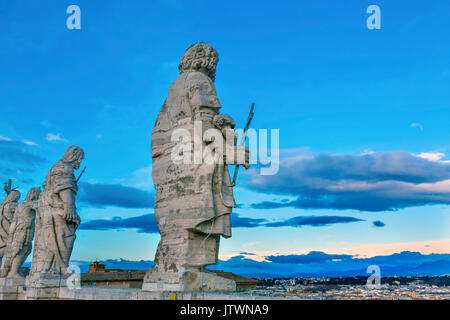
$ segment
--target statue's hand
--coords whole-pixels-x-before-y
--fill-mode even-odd
[[[73,221],[77,226],[81,223],[81,219],[77,213],[75,213],[75,217],[74,217]]]
[[[77,214],[75,211],[75,210],[76,209],[71,206],[67,206],[65,209],[64,215],[64,219],[68,222],[73,222],[74,219]]]

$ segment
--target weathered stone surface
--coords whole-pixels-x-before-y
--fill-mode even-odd
[[[39,202],[36,217],[36,237],[34,246],[31,271],[26,281],[33,287],[59,286],[64,285],[63,280],[70,272],[68,270],[68,265],[76,236],[75,232],[81,220],[76,211],[75,199],[78,189],[76,180],[74,174],[74,170],[79,168],[80,164],[84,157],[84,153],[82,149],[75,146],[71,146],[66,151],[62,159],[55,164],[50,170],[43,185],[43,190],[39,197]],[[48,295],[47,294],[41,290],[44,295]]]
[[[16,278],[20,278],[24,277],[18,271],[28,256],[31,252],[35,226],[35,217],[38,200],[40,192],[40,188],[32,188],[28,193],[26,198],[17,206],[9,231],[9,235],[6,250],[0,271],[0,277]]]
[[[18,201],[21,195],[19,191],[13,189],[5,199],[4,199],[0,205],[0,262],[1,262],[6,252],[8,241],[9,235],[9,231],[11,224],[13,220],[15,211],[18,205]]]
[[[223,130],[233,130],[234,123],[230,117],[223,121],[214,120],[219,113],[221,106],[218,100],[214,83],[218,54],[214,48],[205,43],[196,43],[186,50],[179,65],[180,74],[171,86],[166,99],[157,118],[153,129],[151,151],[153,161],[152,176],[156,191],[155,204],[155,216],[161,238],[155,257],[155,265],[148,272],[144,280],[144,290],[156,290],[175,286],[184,290],[233,290],[233,286],[215,277],[216,286],[212,285],[213,281],[206,285],[200,281],[213,278],[204,273],[205,266],[217,263],[220,237],[231,237],[230,215],[235,204],[227,164],[235,164],[234,156],[225,160],[221,157],[213,162],[203,161],[203,154],[197,162],[194,154],[197,147],[205,151],[213,140],[205,133],[210,132],[223,139]],[[183,140],[183,147],[179,150],[179,140],[174,138],[174,133],[186,132],[193,140]],[[174,155],[180,153],[186,152],[182,162],[174,160]],[[238,148],[233,138],[231,148],[234,155]],[[219,154],[223,154],[223,150],[214,150]],[[248,156],[244,165],[248,168]],[[201,127],[200,131],[196,130],[198,123]]]
[[[15,277],[13,278],[0,278],[0,300],[17,300],[24,299],[26,290],[25,283],[25,278],[19,278]]]
[[[124,288],[117,289],[111,288],[89,287],[82,287],[78,289],[66,288],[60,288],[58,299],[73,300],[138,300],[139,298],[140,289],[122,289]]]

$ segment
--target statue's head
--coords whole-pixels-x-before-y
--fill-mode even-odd
[[[41,192],[40,188],[37,187],[35,188],[30,189],[25,199],[25,201],[34,201],[39,199],[39,196]]]
[[[77,146],[70,146],[65,152],[65,153],[61,161],[68,163],[72,165],[74,169],[78,169],[80,166],[81,162],[84,158],[84,150]]]
[[[183,55],[178,67],[180,72],[180,73],[196,71],[204,73],[214,81],[215,79],[216,67],[219,60],[218,53],[212,46],[203,42],[199,42],[192,45],[187,49]]]
[[[6,198],[5,197],[4,203],[14,202],[18,202],[21,196],[21,194],[20,192],[16,190],[12,190]]]

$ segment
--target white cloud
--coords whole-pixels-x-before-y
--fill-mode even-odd
[[[411,123],[411,127],[415,128],[419,128],[422,132],[424,130],[423,126],[419,123]]]
[[[1,136],[0,137],[0,141],[12,141],[12,139],[7,137]]]
[[[38,144],[32,141],[28,140],[24,140],[24,143],[31,146],[38,146]]]
[[[68,140],[64,138],[62,138],[60,133],[56,134],[57,135],[50,133],[48,133],[46,139],[49,141],[60,141],[67,142]]]
[[[446,154],[442,153],[428,153],[424,152],[417,155],[418,157],[426,159],[430,161],[438,161]]]
[[[442,153],[431,153],[423,152],[415,156],[431,161],[439,162],[444,163],[450,163],[450,160],[441,160],[442,158],[446,156],[446,154]]]

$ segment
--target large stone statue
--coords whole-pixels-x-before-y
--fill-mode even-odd
[[[18,201],[21,195],[19,191],[15,190],[12,190],[0,205],[0,263],[6,252],[9,234],[10,226],[13,220],[16,209],[18,205]]]
[[[231,237],[230,215],[235,204],[227,164],[236,164],[236,153],[245,154],[243,165],[248,169],[248,149],[235,146],[234,123],[230,117],[217,118],[221,106],[217,97],[214,84],[218,53],[213,47],[201,42],[190,46],[184,54],[179,65],[180,74],[170,87],[168,94],[154,125],[151,142],[152,168],[152,177],[156,191],[155,204],[155,217],[161,237],[154,260],[154,267],[148,271],[144,280],[143,290],[184,290],[189,291],[206,290],[234,290],[232,281],[221,278],[210,272],[204,270],[204,266],[217,264],[220,236]],[[173,156],[179,146],[176,134],[184,131],[193,139],[186,142],[182,150],[206,150],[213,140],[210,133],[219,134],[222,139],[226,130],[232,130],[233,141],[231,147],[233,156],[222,157],[217,161],[209,162],[195,156],[181,162],[175,161]],[[200,135],[199,146],[194,141]],[[224,150],[215,150],[220,154]]]
[[[24,201],[23,201],[18,205],[9,230],[9,235],[6,252],[2,264],[0,272],[0,277],[17,278],[22,278],[23,276],[19,274],[19,270],[26,259],[31,252],[35,228],[35,216],[40,192],[40,188],[32,188],[28,193]]]
[[[62,159],[53,166],[48,173],[43,186],[43,190],[40,194],[39,199],[38,209],[36,217],[36,237],[34,246],[31,270],[29,280],[34,281],[44,276],[51,277],[67,276],[69,272],[67,270],[74,243],[76,236],[75,232],[80,222],[80,218],[77,213],[75,202],[77,191],[78,191],[77,182],[74,175],[74,169],[79,169],[80,164],[84,157],[84,152],[80,147],[74,146],[70,146],[66,151]]]

